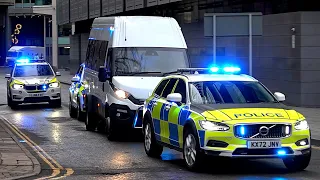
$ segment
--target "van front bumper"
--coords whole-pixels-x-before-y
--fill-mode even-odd
[[[142,116],[142,109],[135,110],[131,110],[128,106],[125,105],[113,104],[110,107],[109,111],[110,113],[110,118],[114,120],[113,122],[117,124],[117,126],[132,128],[135,128],[135,126],[139,126],[140,120]]]

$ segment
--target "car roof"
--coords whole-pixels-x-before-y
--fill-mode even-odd
[[[258,82],[258,80],[257,80],[251,76],[244,74],[235,75],[233,74],[185,74],[181,75],[172,75],[168,77],[175,77],[180,76],[178,77],[183,77],[187,78],[189,82],[193,82],[212,81],[245,81]]]

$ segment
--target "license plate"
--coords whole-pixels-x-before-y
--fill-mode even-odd
[[[34,93],[29,95],[31,97],[42,97],[44,95],[41,93]]]
[[[248,141],[247,143],[247,147],[250,149],[261,149],[276,148],[280,148],[281,146],[281,142],[279,141]]]

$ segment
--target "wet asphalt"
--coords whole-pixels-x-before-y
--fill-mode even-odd
[[[320,179],[320,150],[313,148],[312,160],[309,166],[305,171],[294,173],[288,172],[280,160],[252,160],[248,161],[225,159],[222,160],[210,159],[203,170],[198,173],[189,172],[185,168],[180,153],[169,149],[165,149],[161,159],[154,159],[146,156],[141,138],[138,133],[133,136],[130,134],[124,134],[124,138],[118,142],[112,142],[108,141],[104,134],[86,131],[84,123],[69,117],[68,108],[68,85],[62,85],[62,107],[55,109],[43,104],[22,106],[16,110],[11,110],[6,104],[6,80],[4,77],[6,71],[0,68],[0,114],[27,136],[37,145],[47,153],[56,162],[64,168],[72,169],[73,173],[65,179],[79,180],[96,179],[117,179],[121,180],[134,179],[168,179],[172,180],[183,179],[213,179],[222,180],[226,179],[245,180],[251,180],[256,179],[263,180],[267,179],[274,180],[300,179],[304,180],[315,179]],[[29,146],[23,141],[21,141],[35,156],[42,165],[42,173],[37,177],[27,178],[32,179],[49,176],[52,174],[52,170],[46,162]]]

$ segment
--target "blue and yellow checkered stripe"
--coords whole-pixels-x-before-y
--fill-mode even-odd
[[[191,112],[189,109],[189,106],[183,105],[179,107],[177,106],[171,106],[170,110],[166,110],[166,106],[172,104],[168,104],[168,102],[163,99],[159,98],[152,98],[147,105],[147,109],[149,109],[152,113],[154,130],[155,132],[155,136],[157,140],[171,145],[176,147],[183,148],[183,127],[187,120],[190,118]],[[199,130],[198,132],[200,141],[201,148],[204,145],[205,131]],[[152,106],[153,102],[157,102],[157,106]]]

